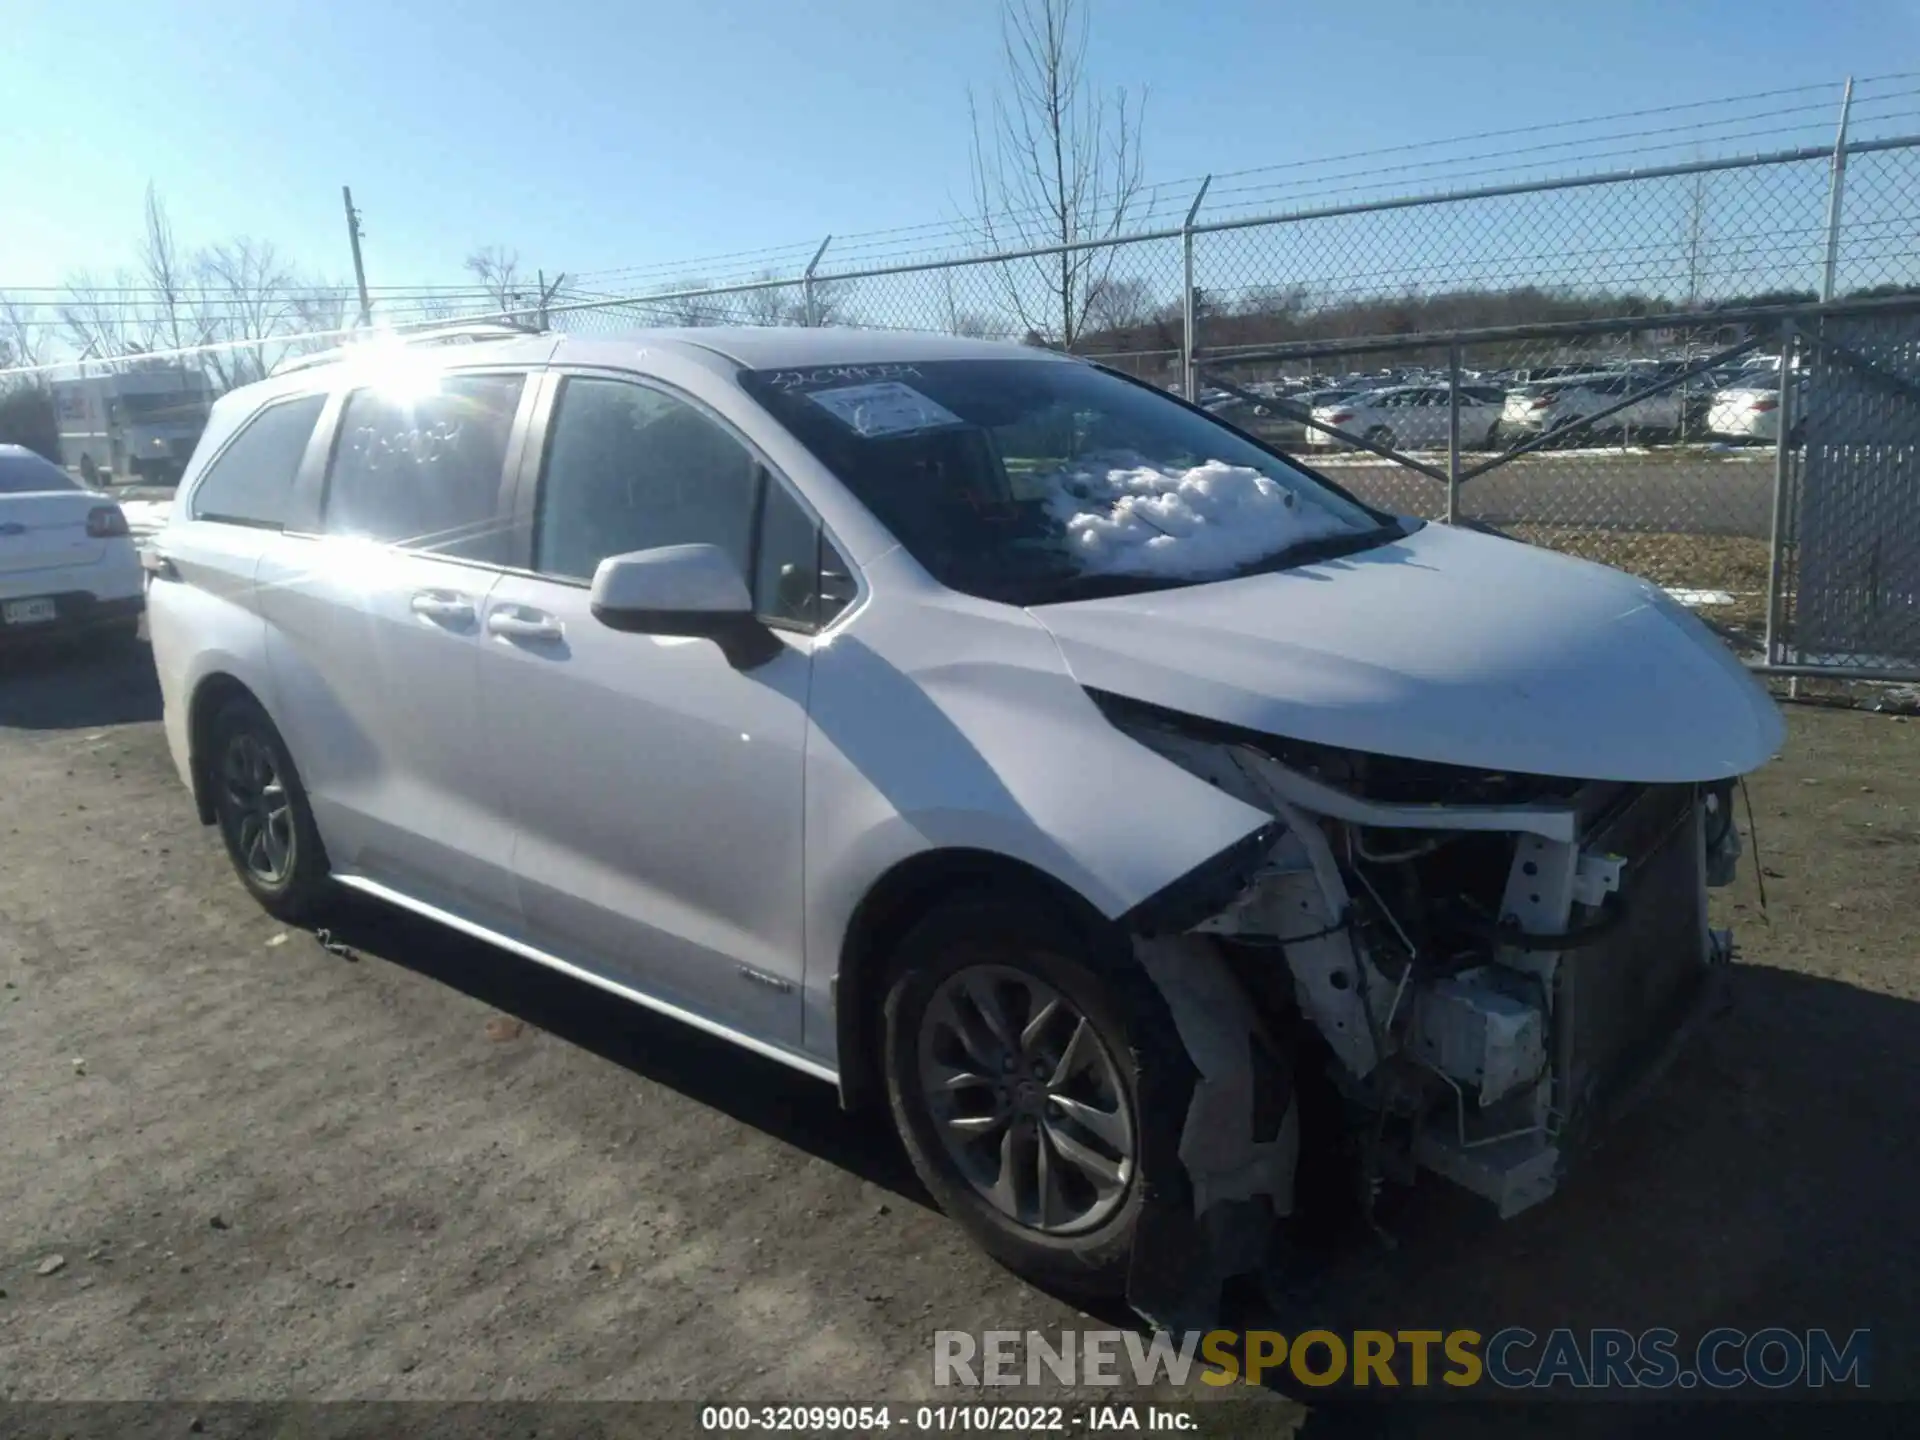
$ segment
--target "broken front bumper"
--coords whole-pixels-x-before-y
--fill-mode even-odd
[[[1179,926],[1136,926],[1143,960],[1176,1015],[1196,1002],[1187,977],[1213,952],[1231,978],[1250,1043],[1301,1016],[1317,1033],[1375,1178],[1410,1178],[1414,1168],[1428,1168],[1484,1196],[1510,1216],[1550,1196],[1568,1160],[1662,1061],[1709,999],[1708,980],[1731,955],[1731,936],[1708,928],[1707,886],[1728,880],[1738,848],[1726,785],[1544,782],[1540,798],[1516,797],[1509,776],[1471,792],[1497,803],[1411,803],[1369,792],[1363,776],[1314,771],[1256,742],[1189,733],[1157,716],[1121,715],[1135,737],[1195,775],[1275,815],[1279,833],[1260,832],[1261,855],[1233,855],[1234,897],[1221,904],[1220,867],[1205,867],[1210,915],[1168,902],[1154,912]],[[1197,1194],[1233,1192],[1231,1147],[1213,1135],[1184,1147],[1209,1171]],[[1254,1083],[1225,1060],[1237,1047],[1217,1045],[1198,1067],[1241,1094]],[[1274,1175],[1273,1156],[1246,1145],[1243,1161]],[[1276,1213],[1287,1214],[1292,1197],[1265,1189]],[[1476,910],[1478,929],[1462,929],[1460,904]],[[1435,775],[1460,793],[1461,775]],[[1453,905],[1451,922],[1429,921]]]

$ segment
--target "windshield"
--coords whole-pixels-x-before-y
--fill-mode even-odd
[[[935,578],[954,589],[1012,605],[1160,587],[1243,574],[1303,546],[1363,537],[1374,543],[1402,530],[1321,480],[1239,433],[1151,389],[1087,365],[1048,360],[990,359],[742,372],[741,385],[837,475]]]

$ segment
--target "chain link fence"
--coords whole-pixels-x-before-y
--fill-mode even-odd
[[[1875,673],[1903,679],[1914,673],[1920,652],[1920,317],[1910,313],[1822,317],[1795,331],[1788,349],[1793,361],[1774,412],[1789,438],[1778,454],[1777,578],[1768,634],[1767,661],[1793,674]]]
[[[1672,590],[1769,668],[1920,677],[1915,568],[1915,443],[1920,443],[1911,349],[1920,297],[1920,135],[1840,142],[1736,159],[1686,161],[1613,173],[1478,186],[1472,171],[1450,175],[1446,193],[1347,200],[1302,190],[1287,213],[1199,222],[1210,181],[1201,181],[1180,226],[1070,246],[836,269],[828,240],[798,273],[635,294],[562,291],[534,308],[478,317],[587,335],[654,326],[805,325],[948,333],[1050,346],[1094,358],[1207,405],[1389,510],[1472,524],[1633,571]],[[312,347],[318,334],[271,341],[290,355]],[[1804,425],[1780,426],[1797,398]]]

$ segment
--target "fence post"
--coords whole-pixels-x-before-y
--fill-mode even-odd
[[[1834,298],[1842,216],[1848,129],[1854,80],[1850,76],[1846,81],[1840,118],[1830,172],[1826,250],[1820,297],[1823,302]]]
[[[1454,338],[1449,344],[1449,400],[1448,473],[1445,521],[1450,525],[1457,523],[1460,486],[1460,389],[1462,382],[1461,366],[1462,350],[1459,340]]]
[[[816,269],[831,242],[832,236],[828,234],[817,249],[805,270],[803,277],[803,315],[805,327],[815,327],[818,323],[815,299],[814,280]]]
[[[1194,278],[1194,224],[1210,184],[1211,175],[1204,177],[1183,223],[1182,232],[1184,271],[1183,290],[1182,377],[1184,397],[1191,403],[1197,400],[1197,385],[1194,362],[1197,324]]]
[[[1797,335],[1793,321],[1787,320],[1783,329],[1776,413],[1778,417],[1764,645],[1767,664],[1781,664],[1782,646],[1780,633],[1784,607],[1784,548],[1787,524],[1794,399],[1793,366]]]

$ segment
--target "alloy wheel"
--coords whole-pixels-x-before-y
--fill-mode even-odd
[[[291,872],[294,860],[294,821],[291,799],[269,746],[251,730],[233,733],[222,756],[221,779],[225,828],[234,853],[252,876],[268,886],[282,883]]]
[[[934,991],[921,1021],[918,1040],[919,1079],[935,1129],[945,1150],[973,1189],[1004,1216],[1024,1226],[1050,1234],[1067,1234],[1096,1227],[1124,1203],[1135,1175],[1135,1124],[1119,1068],[1089,1019],[1053,987],[1031,975],[1005,966],[975,965],[958,970]]]

